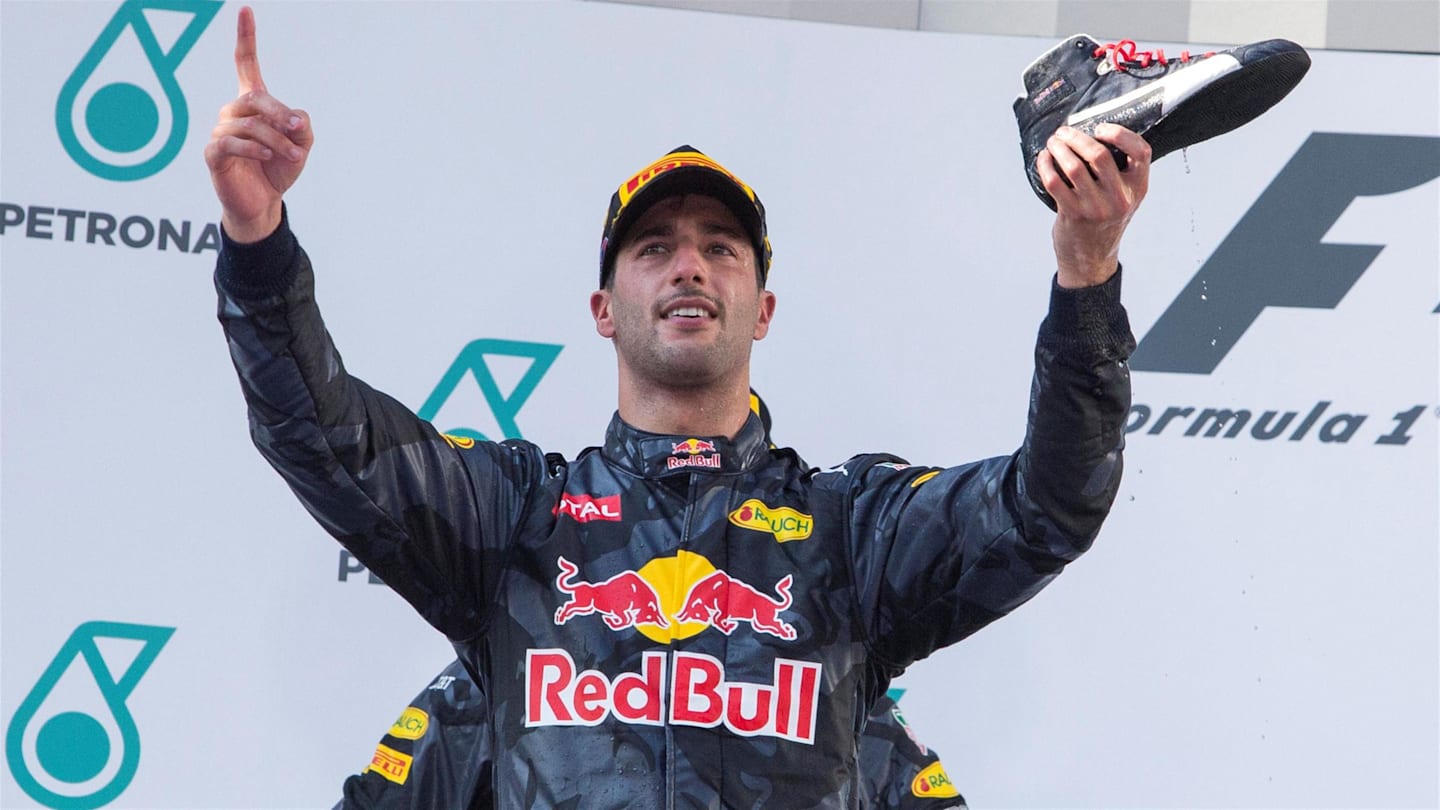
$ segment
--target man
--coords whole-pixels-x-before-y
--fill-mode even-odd
[[[223,211],[224,244],[216,270],[219,312],[249,408],[253,440],[322,525],[451,640],[490,704],[496,803],[506,807],[847,807],[856,805],[857,733],[892,677],[941,646],[959,641],[1030,598],[1093,542],[1118,486],[1132,338],[1119,299],[1119,240],[1146,190],[1150,150],[1134,132],[1104,125],[1091,137],[1062,128],[1038,160],[1058,210],[1052,231],[1057,263],[1049,313],[1039,330],[1027,436],[1016,454],[944,469],[909,466],[894,456],[865,454],[823,473],[804,466],[793,452],[770,449],[748,407],[750,345],[768,332],[776,297],[762,286],[770,268],[764,211],[752,189],[711,159],[685,147],[633,175],[613,196],[602,245],[601,286],[590,299],[596,328],[617,350],[619,404],[603,444],[567,461],[523,441],[491,443],[446,436],[346,372],[314,304],[312,266],[289,227],[282,196],[297,179],[313,141],[309,117],[269,95],[259,72],[252,13],[241,10],[236,56],[241,96],[224,108],[205,155]],[[1106,144],[1129,156],[1121,173]]]
[[[458,659],[444,669],[410,703],[378,743],[370,763],[359,773],[345,779],[342,798],[334,810],[430,810],[434,808],[478,809],[494,806],[488,704]],[[965,802],[940,763],[938,755],[919,741],[905,722],[894,697],[887,693],[873,707],[860,739],[858,767],[862,806],[887,810],[965,810]],[[760,419],[767,443],[774,448],[769,411],[762,399],[751,390],[750,409]]]

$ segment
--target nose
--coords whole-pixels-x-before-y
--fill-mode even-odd
[[[697,244],[687,241],[677,246],[672,271],[672,284],[676,285],[693,284],[703,285],[708,276],[708,269],[704,255]]]

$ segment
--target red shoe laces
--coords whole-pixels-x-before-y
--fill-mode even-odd
[[[1169,61],[1165,55],[1163,49],[1137,51],[1137,43],[1132,40],[1126,39],[1116,43],[1109,43],[1097,46],[1092,53],[1092,58],[1103,59],[1108,54],[1112,67],[1117,70],[1123,71],[1130,67],[1146,68],[1153,64],[1168,65]],[[1192,55],[1187,49],[1180,53],[1178,59],[1181,63],[1191,61]],[[1198,59],[1213,56],[1216,52],[1210,51],[1193,58]]]

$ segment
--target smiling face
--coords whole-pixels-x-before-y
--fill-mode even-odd
[[[618,250],[609,286],[592,294],[591,305],[598,333],[614,340],[623,384],[681,389],[736,384],[737,379],[748,382],[748,364],[752,342],[765,336],[774,308],[774,294],[759,288],[754,248],[742,225],[725,204],[704,195],[670,197],[654,205],[636,221]]]

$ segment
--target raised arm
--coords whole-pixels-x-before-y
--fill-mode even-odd
[[[1119,127],[1101,126],[1095,139],[1068,128],[1056,133],[1036,162],[1048,192],[1056,198],[1058,211],[1052,231],[1057,262],[1049,312],[1038,333],[1026,438],[1016,454],[944,469],[898,466],[894,458],[860,457],[847,463],[845,481],[853,505],[851,529],[862,605],[872,648],[894,671],[972,633],[1031,598],[1093,543],[1117,493],[1122,469],[1123,428],[1130,403],[1128,357],[1135,345],[1119,295],[1119,247],[1122,234],[1147,190],[1150,149],[1138,135]],[[1128,154],[1128,169],[1120,172],[1104,143],[1110,143]]]
[[[432,623],[453,638],[469,637],[484,627],[500,574],[496,560],[526,508],[529,494],[545,470],[542,456],[532,444],[476,442],[442,435],[404,405],[349,374],[319,313],[310,260],[290,229],[281,198],[299,176],[313,140],[307,115],[270,97],[259,72],[253,12],[247,8],[240,11],[235,59],[241,95],[223,108],[205,157],[224,213],[222,243],[215,274],[220,320],[247,405],[252,440],[318,522]]]

